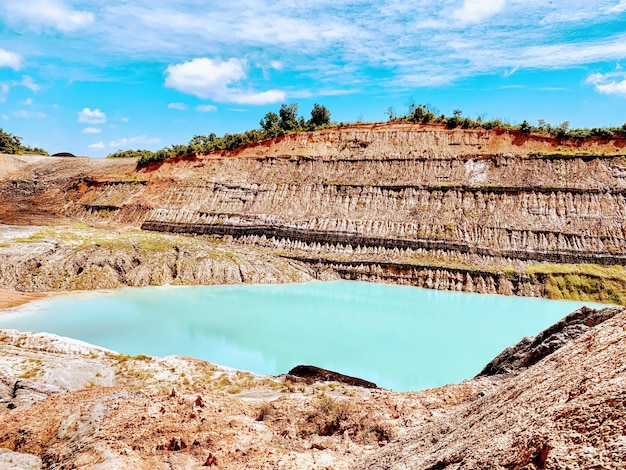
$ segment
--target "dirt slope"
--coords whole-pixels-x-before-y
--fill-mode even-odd
[[[207,465],[219,468],[315,468],[508,469],[621,468],[626,458],[626,359],[626,310],[616,308],[600,312],[585,310],[572,316],[592,325],[578,335],[567,334],[569,322],[561,323],[537,338],[548,338],[561,331],[566,339],[560,347],[529,367],[422,392],[402,393],[330,383],[307,383],[288,376],[267,377],[229,370],[188,358],[127,357],[64,338],[0,331],[1,368],[0,399],[6,405],[0,408],[0,446],[41,460],[44,468],[191,469]]]

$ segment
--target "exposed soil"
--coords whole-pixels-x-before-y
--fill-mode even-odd
[[[0,246],[0,286],[30,292],[160,284],[199,284],[233,282],[287,282],[295,280],[341,278],[404,284],[445,290],[576,299],[626,304],[626,223],[626,142],[623,138],[571,140],[502,130],[448,129],[442,126],[394,123],[347,126],[284,136],[228,152],[181,157],[137,168],[135,160],[0,156],[0,198],[10,203],[0,205],[1,232],[16,226],[56,226],[29,237],[5,237]],[[117,244],[106,234],[116,232]],[[159,259],[166,259],[167,267],[159,267]]]
[[[572,315],[590,324],[582,334],[571,336],[565,321],[541,334],[550,353],[534,364],[491,377],[481,377],[436,389],[407,393],[352,386],[337,382],[300,381],[291,376],[268,377],[235,371],[189,358],[127,357],[74,341],[43,334],[32,335],[0,330],[0,445],[16,453],[3,455],[19,462],[37,462],[33,467],[7,465],[2,468],[122,468],[126,469],[253,468],[399,468],[436,469],[486,468],[503,469],[621,468],[626,458],[625,436],[626,422],[626,311],[618,307],[609,311],[582,311]],[[550,339],[561,331],[564,341],[556,348]]]
[[[472,292],[579,299],[626,304],[626,140],[597,138],[572,141],[508,131],[467,130],[399,123],[351,126],[286,136],[227,152],[183,157],[138,168],[134,160],[0,156],[0,309],[50,292],[165,284],[263,283],[346,278]],[[503,352],[486,367],[484,376],[437,389],[407,393],[358,386],[358,379],[322,370],[275,377],[258,376],[189,358],[128,357],[65,338],[0,330],[0,468],[45,469],[332,468],[504,469],[621,468],[626,460],[626,311],[616,309],[577,312],[544,332]]]

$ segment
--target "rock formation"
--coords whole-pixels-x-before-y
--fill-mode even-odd
[[[233,370],[189,358],[169,357],[125,356],[73,340],[44,334],[28,334],[0,329],[0,461],[4,468],[67,468],[184,469],[211,466],[228,469],[249,468],[461,469],[470,468],[511,469],[622,468],[626,457],[623,432],[626,427],[626,309],[610,308],[602,310],[581,309],[537,336],[504,353],[501,357],[534,358],[525,362],[498,360],[510,364],[495,375],[478,377],[461,383],[419,392],[402,393],[326,381],[329,370],[322,373],[324,381],[294,380],[293,376],[266,377]],[[542,349],[541,359],[535,352]]]
[[[234,254],[246,249],[263,252],[268,272],[288,262],[308,277],[328,276],[416,285],[433,288],[514,295],[578,298],[626,303],[625,247],[626,142],[623,138],[573,140],[501,130],[447,129],[439,125],[393,124],[337,127],[318,132],[289,135],[227,152],[177,158],[137,168],[134,160],[65,159],[48,157],[26,165],[23,160],[3,163],[0,197],[11,202],[0,207],[0,219],[6,224],[45,224],[78,221],[101,227],[193,235],[195,247],[212,246],[216,237],[227,243]],[[248,282],[247,278],[220,274],[223,268],[203,267],[179,282],[174,275],[151,280],[126,274],[126,267],[122,276],[109,273],[92,281],[76,280],[75,285],[144,285],[150,282],[207,283],[215,271],[215,282]],[[6,286],[27,290],[71,288],[67,284],[35,281],[33,268],[43,261],[36,256],[26,259],[20,249],[8,247],[0,252],[2,264],[20,267],[20,282],[0,277]],[[81,264],[93,260],[97,267],[103,251],[84,243],[79,254],[75,245],[67,246],[60,235],[58,242],[65,264]],[[281,281],[280,276],[269,275],[267,279]]]
[[[0,156],[0,287],[25,292],[171,284],[258,283],[346,278],[415,285],[431,288],[517,295],[591,299],[626,304],[625,241],[626,139],[567,140],[521,132],[451,129],[435,125],[393,124],[334,127],[320,132],[288,135],[228,152],[183,157],[140,167],[131,159],[109,160]],[[296,368],[293,375],[266,377],[224,368],[191,358],[126,356],[65,338],[0,330],[0,467],[5,468],[123,468],[133,469],[240,468],[501,469],[622,468],[626,457],[626,363],[626,310],[618,306],[602,310],[580,309],[534,338],[526,338],[491,361],[476,379],[421,392],[397,393],[317,368]]]

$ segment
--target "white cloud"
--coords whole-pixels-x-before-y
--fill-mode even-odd
[[[9,121],[9,116],[5,114],[2,114],[1,116],[4,121]]]
[[[105,145],[103,141],[99,141],[99,142],[88,145],[88,148],[100,150],[105,148]]]
[[[207,58],[198,58],[187,62],[168,66],[166,74],[165,86],[205,99],[210,98],[215,101],[242,104],[266,104],[284,101],[286,95],[283,91],[273,90],[262,92],[247,91],[236,87],[238,83],[247,77],[247,62],[243,60],[232,58],[227,61],[214,60]]]
[[[18,110],[13,113],[16,117],[28,119],[29,118],[36,118],[41,119],[45,117],[45,113],[41,112],[31,112],[24,110]]]
[[[187,105],[183,103],[177,102],[176,103],[172,103],[168,104],[168,109],[173,109],[180,110],[182,111],[187,109]]]
[[[166,70],[167,77],[165,83],[167,87],[174,88],[182,92],[194,95],[204,99],[214,96],[222,96],[228,93],[228,86],[241,80],[246,77],[246,62],[235,58],[232,58],[225,62],[215,61],[208,58],[198,58],[181,64],[171,65]]]
[[[608,10],[609,13],[616,14],[626,11],[626,0],[620,0],[619,4],[616,5],[612,7]]]
[[[6,96],[8,95],[10,88],[10,86],[6,83],[0,83],[0,103],[7,101],[6,100]]]
[[[516,66],[523,68],[533,68],[556,69],[608,60],[626,58],[626,33],[618,36],[605,40],[584,44],[572,44],[568,43],[529,47],[522,51],[518,51],[519,56],[510,62]]]
[[[21,59],[20,55],[2,48],[0,48],[0,67],[7,67],[11,68],[18,71],[21,67]]]
[[[101,133],[101,128],[87,127],[81,131],[81,133],[88,134],[97,134]]]
[[[29,97],[30,98],[27,98],[24,102],[24,104],[29,106],[33,104],[33,99]]]
[[[255,92],[233,91],[228,95],[224,101],[237,104],[263,105],[285,101],[286,97],[286,93],[279,90],[269,90],[264,92]]]
[[[11,83],[15,86],[22,86],[27,88],[33,92],[37,92],[41,90],[41,86],[37,84],[31,76],[25,75],[24,74],[21,81],[14,81]]]
[[[98,108],[92,110],[89,108],[85,108],[78,113],[78,122],[84,123],[95,124],[101,124],[106,123],[107,119],[105,113],[101,112]]]
[[[4,16],[15,23],[26,23],[32,28],[38,30],[42,27],[51,27],[64,32],[69,32],[74,31],[89,25],[94,22],[94,15],[90,12],[73,9],[60,0],[9,0],[0,3]]]
[[[270,62],[270,68],[277,70],[283,70],[283,68],[284,68],[282,63],[283,62],[274,60]]]
[[[122,148],[135,145],[146,145],[159,144],[161,141],[161,139],[157,137],[151,137],[144,135],[139,135],[128,138],[124,138],[113,140],[108,143],[108,146],[114,148]]]
[[[461,8],[453,12],[452,17],[464,24],[477,23],[498,13],[504,9],[506,0],[464,0]]]
[[[585,82],[594,86],[598,92],[609,95],[620,95],[626,97],[626,72],[619,70],[605,74],[599,73],[595,73],[588,76]]]
[[[213,112],[217,111],[217,107],[213,105],[200,105],[195,108],[198,112]]]
[[[129,122],[130,118],[128,117],[124,117],[126,116],[122,117],[121,116],[121,121],[124,122]]]

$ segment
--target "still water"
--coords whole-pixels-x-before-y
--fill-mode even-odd
[[[264,374],[281,374],[299,364],[310,364],[372,381],[383,387],[401,391],[421,389],[461,381],[477,374],[488,361],[524,336],[535,335],[584,303],[576,302],[438,291],[405,286],[339,281],[300,284],[138,288],[63,296],[36,302],[0,315],[0,328],[13,328],[23,331],[44,331],[78,339],[127,354],[170,355],[190,355],[219,364]]]

